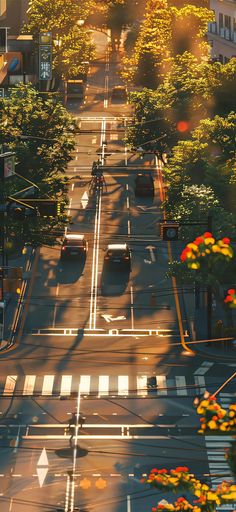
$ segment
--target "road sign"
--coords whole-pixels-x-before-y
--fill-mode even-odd
[[[39,79],[42,80],[51,80],[52,78],[52,46],[50,45],[40,45],[39,48]]]
[[[6,153],[0,154],[0,178],[3,179],[10,177],[15,174],[15,153],[8,152]]]
[[[87,207],[89,199],[88,197],[88,193],[85,191],[81,199],[82,208],[85,209]]]

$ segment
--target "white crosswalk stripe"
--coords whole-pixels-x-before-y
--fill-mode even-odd
[[[52,374],[48,375],[27,375],[23,376],[15,375],[11,375],[7,376],[2,386],[0,377],[1,394],[4,396],[20,395],[29,396],[34,394],[45,396],[57,395],[62,396],[70,396],[72,392],[77,393],[79,389],[82,396],[92,395],[99,396],[121,396],[125,397],[129,395],[147,397],[150,393],[159,396],[165,396],[169,395],[180,396],[195,396],[196,388],[199,385],[205,388],[205,381],[203,376],[200,376],[201,382],[192,379],[192,381],[187,383],[185,376],[175,376],[175,378],[169,378],[165,375],[138,375],[134,376],[122,375],[80,375],[64,375],[58,376]]]
[[[211,482],[213,487],[216,487],[223,480],[229,481],[232,480],[232,476],[230,473],[229,467],[225,458],[225,451],[230,445],[231,440],[230,436],[223,436],[211,436],[205,437],[205,441],[207,450],[208,463],[209,467],[209,472],[212,476],[211,477]],[[219,477],[216,476],[219,475]]]

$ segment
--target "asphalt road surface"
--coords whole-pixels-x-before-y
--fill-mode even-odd
[[[141,159],[139,154],[131,152],[123,140],[133,116],[128,104],[111,103],[111,91],[113,86],[121,83],[119,55],[107,52],[107,35],[95,33],[94,37],[98,47],[97,60],[91,65],[85,103],[68,103],[68,109],[77,117],[80,128],[73,159],[68,166],[67,173],[70,179],[69,232],[84,234],[88,242],[88,254],[84,264],[74,261],[65,263],[60,261],[60,245],[40,248],[34,256],[27,293],[23,296],[21,313],[14,335],[15,345],[11,351],[1,356],[0,489],[1,512],[79,511],[142,512],[149,510],[164,497],[140,482],[152,467],[173,467],[184,464],[208,482],[218,482],[222,473],[226,478],[230,474],[224,458],[224,450],[228,441],[224,437],[207,440],[197,434],[199,423],[192,401],[207,389],[214,393],[232,372],[231,367],[204,360],[185,349],[190,341],[190,333],[181,294],[173,290],[172,281],[166,277],[169,259],[179,254],[179,243],[170,245],[160,239],[159,224],[163,216],[161,205],[163,197],[160,162],[151,154]],[[132,269],[130,273],[104,271],[104,252],[108,243],[128,242],[132,252]],[[149,169],[155,181],[155,198],[135,198],[134,181],[137,171]],[[90,188],[92,162],[100,157],[103,163],[105,184],[102,193],[92,194]],[[232,385],[219,395],[224,405],[230,404],[234,390]]]

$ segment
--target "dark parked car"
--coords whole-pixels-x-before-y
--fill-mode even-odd
[[[138,173],[135,179],[135,195],[138,196],[154,196],[154,181],[152,176],[151,173]]]
[[[72,258],[85,258],[88,248],[88,244],[83,234],[66,234],[63,240],[61,250],[61,259],[64,260]]]
[[[131,269],[131,252],[127,243],[123,243],[119,244],[109,244],[107,247],[104,258],[104,265],[108,267],[119,269],[122,269],[130,271]]]
[[[116,86],[112,88],[111,100],[114,101],[118,101],[122,103],[126,103],[127,101],[127,90],[125,86]]]

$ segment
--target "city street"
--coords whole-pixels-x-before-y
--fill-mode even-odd
[[[84,234],[89,246],[85,262],[60,260],[61,244],[36,249],[18,321],[15,326],[12,349],[1,355],[1,372],[0,443],[2,450],[0,466],[0,512],[80,511],[147,512],[162,499],[164,494],[144,486],[140,479],[153,468],[187,466],[198,476],[204,475],[206,483],[216,482],[220,475],[231,478],[224,456],[224,449],[230,444],[224,436],[216,437],[213,443],[197,433],[200,422],[193,406],[194,397],[203,395],[204,391],[215,392],[234,371],[231,366],[205,359],[191,351],[191,331],[181,290],[173,286],[173,280],[166,276],[169,261],[181,252],[180,244],[162,241],[159,223],[163,218],[161,207],[164,192],[161,176],[161,163],[155,155],[148,154],[141,158],[140,153],[125,144],[127,130],[132,121],[132,111],[130,105],[111,101],[111,88],[122,83],[120,76],[120,55],[108,51],[108,34],[96,32],[93,37],[97,47],[97,57],[90,67],[85,103],[68,102],[67,108],[76,117],[80,131],[76,139],[76,147],[66,172],[70,180],[68,210],[69,224],[66,232]],[[107,270],[103,264],[107,244],[127,242],[131,251],[131,272]],[[136,197],[134,193],[134,177],[142,170],[149,170],[154,178],[155,192],[153,199]],[[97,194],[91,190],[91,167],[99,157],[103,166],[104,184]],[[235,394],[232,382],[219,395],[222,405],[228,405]],[[235,510],[230,505],[223,510]]]

